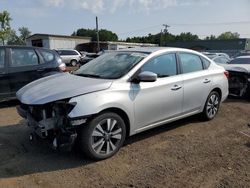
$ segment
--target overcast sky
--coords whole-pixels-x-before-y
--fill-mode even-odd
[[[10,14],[12,19],[11,23],[11,27],[16,29],[23,26],[28,27],[33,33],[59,34],[70,35],[79,28],[95,28],[95,16],[99,16],[99,27],[110,30],[116,33],[120,39],[125,39],[126,37],[139,36],[158,33],[163,28],[162,24],[166,24],[170,25],[169,32],[174,34],[178,34],[182,32],[191,32],[198,35],[202,38],[211,34],[216,35],[226,31],[239,32],[242,38],[246,37],[250,37],[250,0],[0,0],[0,12],[7,10]]]

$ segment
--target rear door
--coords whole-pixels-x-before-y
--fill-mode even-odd
[[[201,110],[201,109],[207,98],[211,89],[211,76],[209,71],[206,66],[201,57],[195,54],[189,53],[179,53],[180,66],[181,66],[183,78],[184,91],[183,106],[183,113],[185,114],[195,112]]]
[[[0,47],[0,101],[3,100],[4,100],[10,97],[10,89],[8,77],[7,64],[7,62],[8,58],[6,49],[2,47]]]
[[[37,54],[34,49],[30,48],[22,48],[14,47],[10,49],[10,61],[8,69],[9,73],[9,77],[10,89],[12,96],[15,96],[15,94],[20,88],[29,83],[41,77],[40,70],[39,58]]]

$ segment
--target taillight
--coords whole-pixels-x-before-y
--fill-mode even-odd
[[[67,71],[65,63],[61,63],[59,66],[60,71],[65,72]]]
[[[229,78],[229,72],[228,71],[224,71],[224,75],[228,78]]]

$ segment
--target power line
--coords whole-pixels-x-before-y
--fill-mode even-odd
[[[204,26],[211,25],[231,25],[235,24],[233,25],[238,24],[249,24],[250,22],[250,21],[236,21],[234,22],[217,22],[211,23],[213,22],[207,23],[182,23],[176,24],[172,23],[171,25],[178,26],[202,26],[206,25]]]
[[[169,25],[176,26],[201,26],[218,25],[231,25],[246,24],[250,24],[250,21],[236,21],[232,22],[217,22],[211,23],[213,22],[203,23],[169,23]],[[134,33],[140,31],[145,31],[152,28],[160,27],[163,25],[159,24],[158,25],[154,25],[139,29],[128,31],[129,32],[118,33],[118,35],[123,35],[131,33]]]

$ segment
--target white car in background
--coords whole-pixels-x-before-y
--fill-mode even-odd
[[[68,50],[62,49],[64,50],[56,50],[60,56],[63,62],[67,65],[76,66],[83,57],[81,53],[80,53],[76,50],[70,49],[66,49]]]

